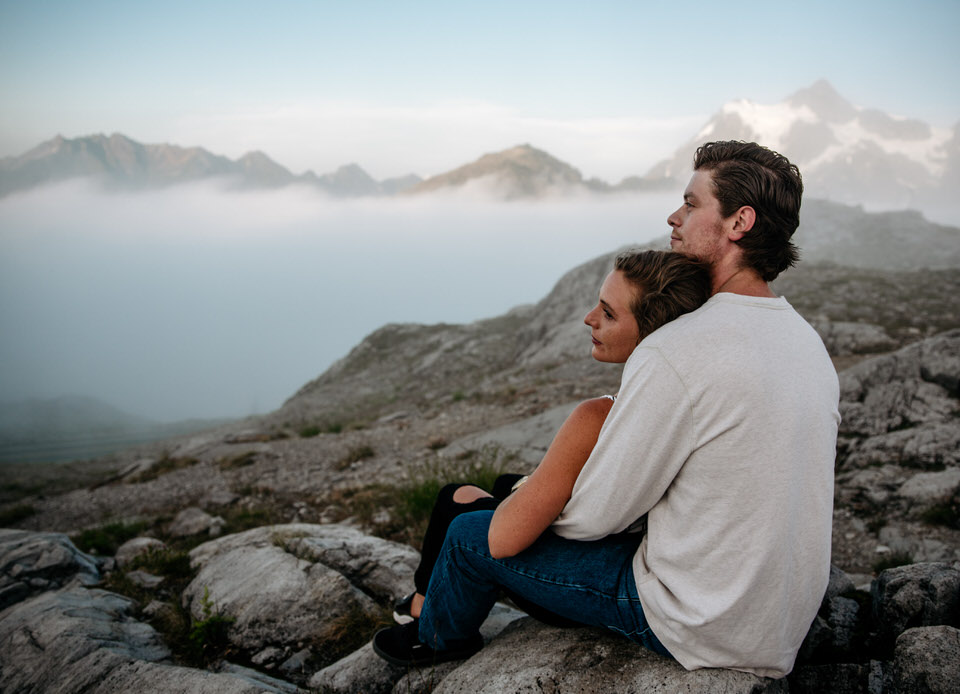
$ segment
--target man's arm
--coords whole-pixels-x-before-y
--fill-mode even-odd
[[[491,555],[496,558],[513,556],[530,546],[557,517],[569,499],[578,475],[596,443],[601,428],[613,403],[609,398],[597,398],[580,403],[560,428],[543,459],[527,481],[504,501],[496,510],[489,529],[488,539]]]
[[[623,531],[657,504],[676,477],[696,444],[692,427],[691,402],[682,380],[670,362],[655,348],[646,348],[642,342],[626,364],[618,398],[599,439],[576,481],[571,498],[552,527],[555,533],[568,539],[593,540]]]

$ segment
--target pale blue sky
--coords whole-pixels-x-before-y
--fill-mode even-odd
[[[119,131],[141,141],[197,145],[231,156],[259,148],[296,172],[311,168],[321,173],[353,160],[379,178],[412,171],[428,176],[491,151],[529,140],[593,175],[613,180],[644,170],[688,137],[725,101],[741,97],[771,104],[823,77],[851,102],[949,127],[960,118],[960,2],[931,0],[779,3],[773,2],[476,2],[169,2],[0,0],[0,156],[18,154],[57,133],[67,136]]]

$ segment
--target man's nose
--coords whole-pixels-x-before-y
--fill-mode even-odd
[[[680,210],[679,208],[672,213],[672,214],[668,216],[667,221],[668,225],[672,227],[676,227],[680,225],[680,222],[678,216]]]

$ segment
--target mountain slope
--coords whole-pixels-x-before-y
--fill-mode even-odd
[[[499,152],[486,154],[475,161],[448,172],[427,179],[406,191],[409,194],[421,194],[447,189],[462,189],[469,186],[475,189],[482,189],[504,199],[541,197],[549,193],[570,191],[583,185],[583,177],[577,169],[528,144],[523,144]]]
[[[297,183],[311,186],[335,197],[392,194],[419,181],[415,175],[378,183],[354,163],[319,177],[310,171],[298,177],[260,151],[247,153],[235,161],[198,147],[185,148],[167,144],[142,144],[120,134],[106,136],[101,134],[71,139],[58,136],[19,156],[0,159],[0,196],[42,185],[74,178],[94,178],[110,189],[150,189],[214,178],[227,178],[240,188],[277,188]]]

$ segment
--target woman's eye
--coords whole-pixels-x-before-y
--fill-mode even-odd
[[[607,317],[609,319],[613,319],[613,316],[608,310],[604,309],[603,312],[606,318]]]

